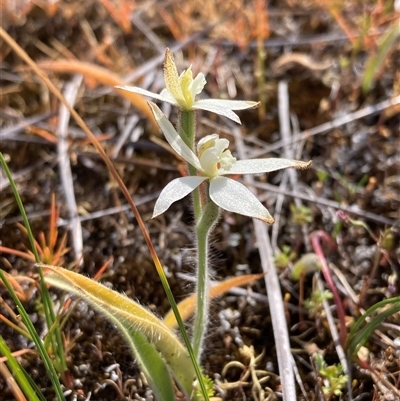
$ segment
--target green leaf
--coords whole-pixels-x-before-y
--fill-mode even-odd
[[[153,392],[156,399],[162,401],[172,401],[175,397],[175,392],[173,386],[172,381],[166,362],[155,348],[140,331],[138,331],[130,327],[130,323],[119,319],[110,314],[106,313],[104,314],[117,326],[132,350],[140,367],[148,382]]]
[[[393,297],[379,302],[368,309],[363,316],[360,317],[351,328],[348,340],[348,349],[352,355],[357,352],[361,346],[363,346],[371,335],[381,324],[385,319],[400,311],[400,297]],[[390,307],[380,312],[375,316],[371,317],[374,312],[387,305],[391,305]],[[362,326],[368,317],[370,319],[363,328]]]
[[[19,386],[30,401],[40,401],[38,397],[35,393],[35,391],[30,384],[26,376],[24,371],[16,359],[15,359],[7,345],[2,336],[0,336],[0,353],[4,355],[7,359],[7,364],[11,371],[13,376],[17,382]]]
[[[378,51],[376,54],[372,54],[367,61],[364,73],[362,87],[364,93],[368,93],[372,88],[375,77],[381,68],[384,61],[391,47],[395,42],[400,35],[400,24],[397,22],[395,22],[382,37],[380,42],[378,46]]]
[[[299,280],[304,275],[318,271],[321,269],[321,265],[320,258],[314,253],[306,253],[294,264],[292,272],[292,278],[295,280]]]
[[[188,398],[192,394],[195,372],[187,350],[172,331],[159,319],[146,309],[127,297],[114,291],[95,281],[76,273],[60,267],[45,265],[41,265],[46,277],[46,282],[58,288],[72,293],[87,302],[97,310],[111,320],[121,331],[139,362],[143,371],[150,383],[154,385],[153,391],[160,393],[164,390],[159,390],[159,386],[169,392],[167,385],[162,381],[170,381],[168,371],[170,371],[181,389]],[[159,352],[168,366],[168,370],[155,355]],[[170,400],[166,397],[160,399]]]

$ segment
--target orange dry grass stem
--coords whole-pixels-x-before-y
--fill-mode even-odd
[[[249,45],[250,41],[260,36],[269,37],[268,11],[266,0],[254,0],[251,2],[246,2],[242,0],[230,0],[229,2],[204,0],[194,0],[189,2],[173,2],[159,9],[158,12],[165,23],[176,40],[181,41],[209,26],[213,26],[212,30],[212,34],[215,38],[222,39],[226,39],[235,43],[241,48],[245,48]]]
[[[20,282],[24,281],[24,282],[28,281],[36,285],[36,281],[33,279],[29,277],[25,276],[13,276],[7,272],[3,271],[3,273],[6,277],[9,283],[12,287],[20,300],[25,301],[29,298],[22,287],[19,283]],[[0,285],[4,285],[2,281],[0,281]]]
[[[124,33],[128,34],[132,32],[132,24],[130,18],[133,11],[135,5],[133,0],[119,0],[115,1],[105,0],[99,0]]]
[[[329,12],[347,36],[353,47],[361,47],[367,50],[376,48],[378,41],[385,29],[384,29],[399,23],[399,16],[397,12],[387,7],[384,0],[377,0],[368,4],[363,2],[359,4],[352,2],[323,0],[319,1],[315,1],[315,5],[323,8]]]
[[[146,100],[143,96],[130,92],[113,88],[116,86],[125,84],[123,78],[108,69],[91,63],[72,60],[60,60],[56,61],[43,61],[38,64],[40,68],[54,72],[69,73],[75,73],[84,75],[87,84],[91,82],[94,83],[99,82],[102,84],[110,87],[120,95],[125,98],[150,121],[153,126],[154,131],[158,133],[158,126],[155,121],[150,109],[147,104]]]
[[[69,250],[66,245],[67,243],[67,236],[66,232],[58,242],[58,230],[57,223],[59,216],[59,206],[56,206],[54,193],[52,199],[50,213],[50,219],[49,230],[47,238],[42,231],[39,235],[39,241],[35,241],[35,246],[39,254],[41,262],[54,265],[58,265],[63,263],[63,257]],[[0,252],[14,255],[35,262],[34,254],[30,250],[22,251],[6,247],[0,246]],[[23,233],[27,236],[27,231],[25,227],[20,224],[17,225]]]

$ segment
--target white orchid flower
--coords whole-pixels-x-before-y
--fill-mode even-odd
[[[226,117],[240,124],[240,119],[232,110],[241,110],[253,108],[258,106],[260,102],[248,101],[241,101],[217,99],[195,99],[202,91],[206,83],[205,74],[199,73],[193,80],[193,74],[190,67],[179,76],[171,51],[167,48],[164,61],[164,76],[166,88],[162,90],[160,94],[154,93],[138,87],[130,86],[116,86],[116,88],[129,91],[163,101],[167,102],[186,111],[199,109],[209,111]]]
[[[183,198],[205,181],[209,180],[209,195],[212,201],[221,208],[228,211],[259,219],[270,224],[274,223],[274,219],[253,193],[248,190],[244,185],[225,176],[232,174],[257,174],[270,172],[291,167],[302,169],[308,168],[312,162],[306,162],[276,158],[241,160],[236,160],[228,149],[229,143],[228,139],[220,139],[217,134],[209,135],[200,140],[197,146],[197,155],[186,145],[175,129],[156,104],[149,102],[151,108],[156,120],[172,148],[198,171],[199,175],[182,177],[173,180],[163,189],[155,205],[153,218],[163,213],[175,202]]]

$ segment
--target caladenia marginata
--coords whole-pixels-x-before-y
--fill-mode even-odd
[[[164,61],[164,75],[166,88],[158,94],[135,87],[123,86],[119,88],[173,104],[179,109],[179,117],[176,129],[155,103],[149,102],[150,108],[170,147],[187,162],[188,175],[174,179],[163,188],[154,208],[153,219],[166,211],[173,203],[191,194],[193,198],[197,254],[196,283],[196,306],[192,342],[188,339],[179,312],[175,304],[159,260],[153,258],[163,284],[180,326],[185,345],[181,343],[171,327],[135,302],[82,275],[54,266],[43,266],[48,284],[73,293],[87,301],[119,328],[135,356],[153,391],[157,400],[164,401],[176,399],[172,378],[187,399],[195,401],[208,400],[213,393],[212,381],[204,377],[199,366],[203,350],[204,336],[208,326],[210,289],[209,278],[209,237],[223,210],[258,219],[270,225],[275,221],[268,210],[246,186],[230,177],[246,174],[261,174],[288,168],[307,169],[312,162],[273,158],[238,160],[231,154],[229,140],[214,133],[207,135],[196,142],[195,137],[196,127],[195,110],[211,111],[239,123],[240,119],[234,111],[258,107],[258,102],[215,99],[201,99],[200,96],[206,83],[205,74],[199,73],[194,79],[191,67],[179,75],[171,52],[167,49]]]
[[[174,179],[163,189],[155,205],[153,218],[163,213],[175,202],[192,193],[196,232],[197,267],[196,271],[197,279],[197,299],[192,342],[196,358],[200,361],[205,333],[208,324],[209,306],[209,290],[208,243],[210,234],[218,219],[221,209],[259,219],[269,224],[273,223],[274,219],[253,193],[242,184],[228,177],[229,175],[254,174],[266,173],[291,167],[299,169],[309,168],[311,162],[274,158],[239,160],[233,157],[229,149],[229,141],[214,134],[207,135],[195,144],[196,121],[195,110],[204,110],[219,114],[240,124],[240,119],[234,111],[254,108],[259,106],[259,102],[216,99],[201,99],[201,94],[206,84],[205,75],[200,72],[194,79],[191,67],[179,74],[171,51],[166,49],[163,68],[164,72],[165,88],[158,94],[137,87],[127,86],[119,86],[118,88],[170,103],[179,109],[179,118],[176,130],[156,104],[148,102],[156,120],[169,144],[187,163],[189,176]]]
[[[197,307],[194,325],[193,347],[196,356],[200,360],[205,330],[208,323],[208,295],[209,291],[208,242],[209,236],[218,219],[221,209],[259,219],[269,224],[273,223],[274,219],[253,193],[237,181],[226,176],[230,175],[255,174],[267,173],[287,168],[307,169],[312,163],[308,162],[278,158],[273,158],[238,160],[232,155],[229,149],[229,141],[214,134],[208,135],[198,141],[195,152],[188,146],[170,122],[155,103],[149,102],[155,118],[170,146],[188,163],[190,175],[184,177],[176,178],[163,189],[155,205],[153,218],[165,212],[174,203],[200,187],[204,193],[193,193],[199,197],[198,201],[199,211],[195,211],[197,242]]]

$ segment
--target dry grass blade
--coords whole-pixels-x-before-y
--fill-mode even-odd
[[[282,384],[283,401],[291,401],[296,399],[296,392],[294,376],[294,372],[292,366],[292,357],[290,349],[290,343],[281,290],[276,268],[273,259],[273,253],[267,229],[264,223],[256,219],[253,219],[257,241],[259,245],[259,251],[262,265],[265,276],[265,280],[270,308],[276,348],[280,375]],[[235,140],[238,154],[241,159],[246,159],[247,156],[240,130],[235,127],[234,131]],[[251,185],[254,181],[253,177],[248,175],[244,177],[245,182]]]
[[[210,289],[209,295],[210,299],[215,298],[229,291],[233,288],[249,284],[262,277],[264,274],[256,274],[254,275],[247,275],[235,277],[226,280],[217,284],[214,284]],[[193,294],[182,301],[177,305],[182,318],[185,322],[194,312],[196,307],[196,294]],[[177,327],[177,323],[174,314],[170,310],[164,318],[164,322],[169,328],[173,329]]]
[[[108,0],[100,0],[100,1],[120,27],[125,34],[128,34],[132,32],[132,25],[130,20],[130,16],[135,6],[134,1],[128,0],[121,0],[117,1],[117,6],[114,5],[112,1]]]
[[[132,105],[140,111],[151,123],[155,132],[158,132],[158,127],[150,110],[145,99],[140,95],[133,93],[119,90],[113,88],[116,86],[125,84],[124,80],[119,76],[106,68],[90,63],[73,60],[60,60],[56,61],[39,62],[38,67],[50,71],[65,73],[70,73],[81,74],[89,79],[97,81],[115,90],[120,95],[130,101]]]
[[[385,110],[390,109],[400,104],[400,96],[398,95],[373,105],[371,105],[356,111],[337,118],[308,130],[304,131],[292,136],[289,144],[284,140],[280,140],[270,145],[265,146],[264,148],[251,153],[251,157],[259,157],[270,153],[280,149],[290,144],[293,144],[316,135],[321,134],[326,132],[353,122],[356,120],[375,115]]]
[[[21,389],[15,380],[13,376],[3,361],[0,358],[0,374],[4,379],[7,384],[15,397],[16,401],[25,401],[27,400]]]

